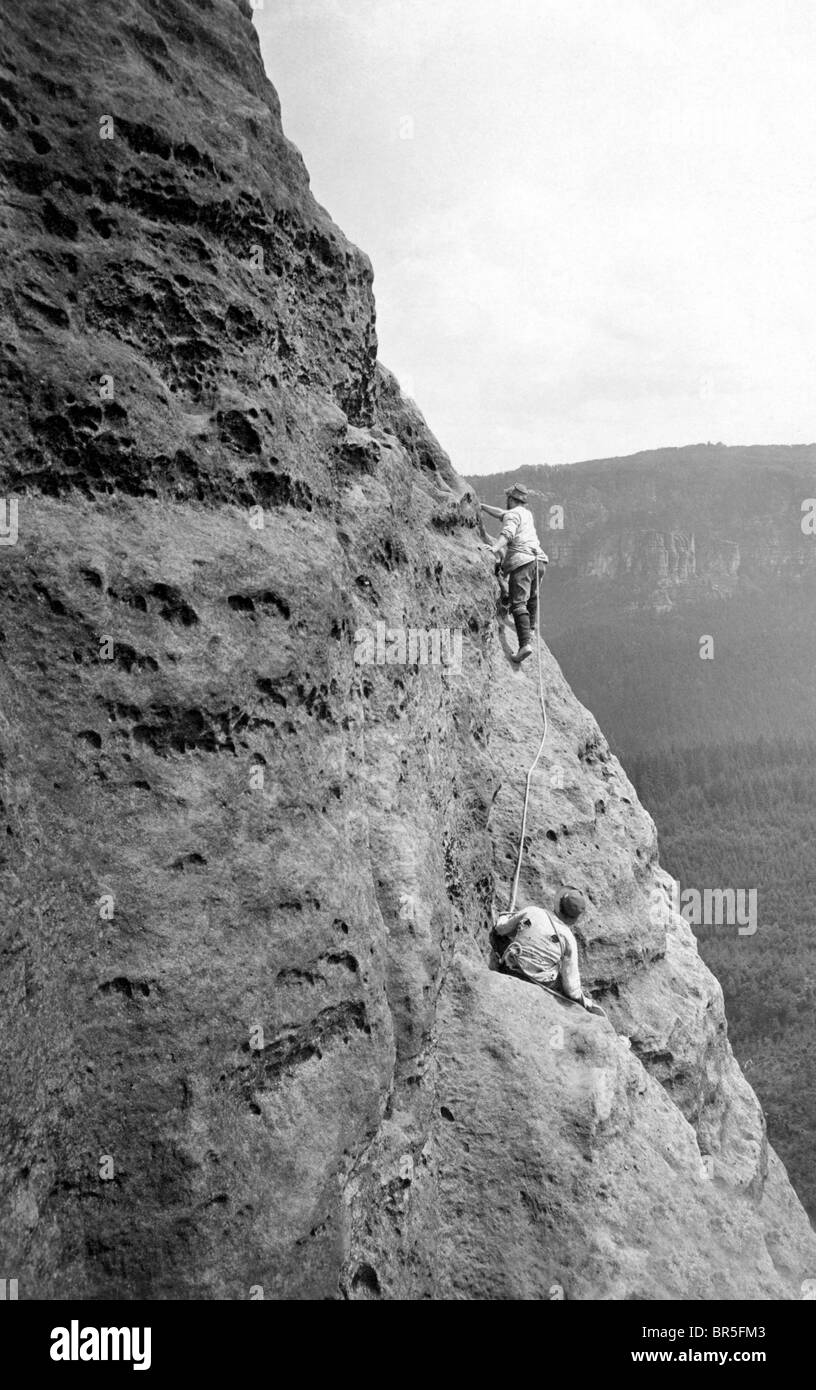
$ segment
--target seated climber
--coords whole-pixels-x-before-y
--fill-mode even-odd
[[[585,909],[585,898],[576,888],[565,888],[559,893],[558,916],[542,908],[531,906],[513,913],[500,915],[494,927],[495,936],[499,938],[513,938],[503,951],[499,942],[497,952],[500,956],[500,970],[514,974],[550,989],[557,981],[566,997],[583,1005],[589,1012],[606,1017],[605,1011],[582,991],[578,963],[577,943],[572,931],[563,919],[577,920]]]
[[[538,540],[533,515],[525,505],[528,495],[525,486],[515,485],[507,491],[508,508],[504,512],[482,503],[482,509],[501,518],[503,524],[499,542],[492,548],[502,574],[508,575],[510,608],[513,615],[519,646],[518,650],[512,660],[519,665],[532,654],[532,634],[536,631],[539,594],[538,560],[548,564],[548,558],[542,549]]]

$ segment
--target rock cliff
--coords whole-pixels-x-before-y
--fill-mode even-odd
[[[4,602],[0,656],[4,878],[0,989],[3,1049],[0,1155],[0,1249],[23,1297],[280,1298],[795,1298],[816,1271],[816,1239],[765,1136],[762,1112],[729,1051],[720,991],[681,919],[654,909],[664,887],[653,826],[593,720],[543,654],[551,734],[533,797],[521,896],[548,903],[561,880],[581,883],[591,902],[580,940],[584,980],[607,1004],[609,1023],[490,970],[488,923],[512,876],[524,773],[540,734],[534,672],[512,669],[496,621],[476,502],[392,376],[377,364],[371,268],[312,199],[301,158],[284,137],[245,0],[129,0],[113,9],[36,0],[23,9],[2,3],[6,40],[0,112],[4,128],[3,495],[19,504],[1,559]]]

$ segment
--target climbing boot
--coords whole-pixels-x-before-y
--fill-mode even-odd
[[[514,621],[519,645],[519,649],[513,659],[518,665],[532,655],[530,622],[528,613],[526,609],[520,613],[514,613]]]
[[[514,612],[513,616],[517,636],[520,647],[529,643],[530,639],[530,624],[529,615],[526,609],[519,612]]]

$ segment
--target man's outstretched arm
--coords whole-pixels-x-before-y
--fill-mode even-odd
[[[480,505],[482,510],[489,514],[491,516],[498,519],[503,519],[505,512],[503,509],[481,502]]]

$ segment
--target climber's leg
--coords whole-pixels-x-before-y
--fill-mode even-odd
[[[539,601],[540,573],[537,562],[534,571],[530,594],[527,604],[531,634],[535,637],[537,630],[538,609]]]
[[[535,577],[535,562],[517,567],[511,571],[509,576],[510,604],[519,644],[519,649],[514,659],[519,663],[531,655],[530,634],[530,620],[528,607],[531,587]]]
[[[529,616],[526,611],[520,614],[514,613],[514,621],[520,650],[529,644],[531,635]]]

